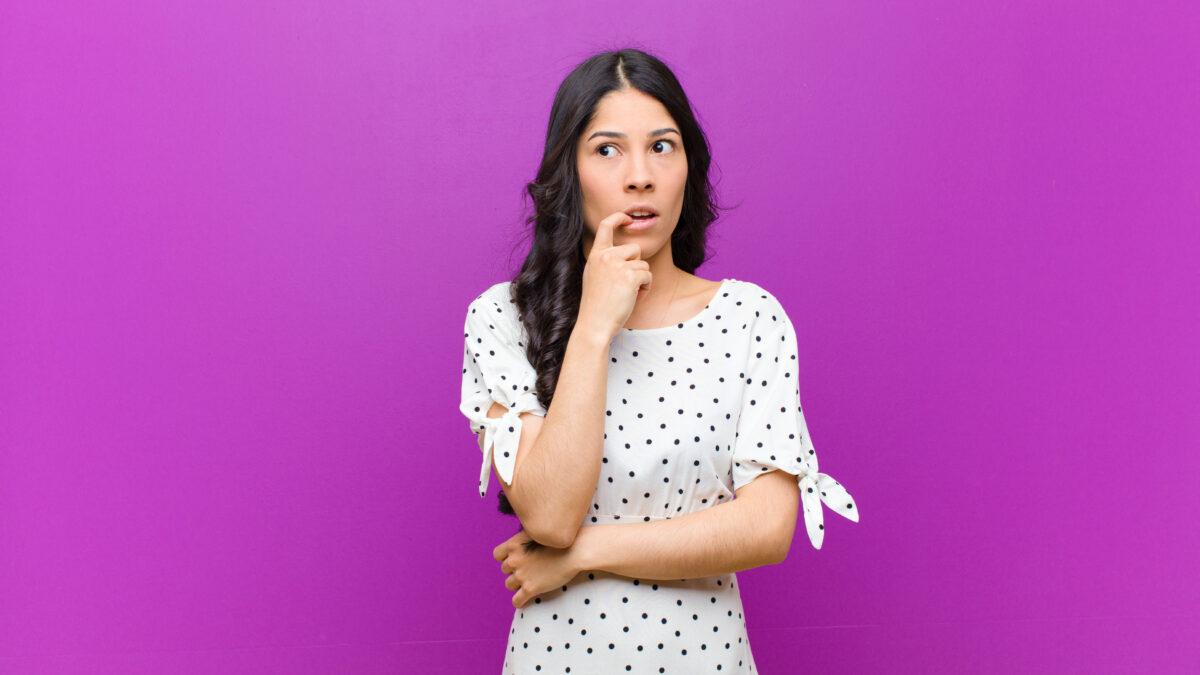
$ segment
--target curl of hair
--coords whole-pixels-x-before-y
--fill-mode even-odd
[[[534,209],[525,224],[533,228],[533,244],[510,288],[528,337],[525,354],[537,373],[536,386],[540,403],[550,409],[567,344],[579,313],[584,265],[583,241],[586,230],[576,159],[578,139],[592,119],[600,99],[611,91],[632,88],[657,99],[675,121],[681,134],[688,170],[680,218],[671,238],[673,262],[680,269],[691,274],[707,259],[706,232],[723,208],[716,203],[709,173],[711,158],[708,141],[678,80],[663,61],[639,49],[623,49],[594,55],[577,66],[561,83],[552,105],[542,160],[535,179],[525,187]],[[516,515],[501,489],[499,511]]]

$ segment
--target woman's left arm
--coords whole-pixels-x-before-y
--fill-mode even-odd
[[[529,538],[521,531],[494,549],[493,554],[506,576],[505,586],[514,591],[513,606],[521,607],[535,596],[561,586],[584,570],[601,570],[633,578],[665,580],[708,577],[781,562],[786,558],[794,534],[799,508],[799,489],[794,475],[776,470],[765,473],[738,489],[736,499],[686,515],[656,521],[582,526],[570,548],[525,550],[523,543]]]
[[[799,492],[796,477],[783,471],[775,470],[761,475],[737,491],[737,499],[682,516],[646,522],[595,525],[581,528],[573,547],[581,570],[601,570],[634,578],[663,580],[708,577],[782,562],[786,557],[795,531],[799,505]]]

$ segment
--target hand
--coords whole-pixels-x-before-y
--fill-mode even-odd
[[[600,222],[583,270],[582,294],[577,324],[586,326],[611,340],[629,318],[636,302],[649,290],[652,280],[649,263],[641,259],[640,245],[633,243],[613,246],[613,232],[616,226],[634,222],[633,217],[618,211]]]
[[[522,608],[535,596],[562,587],[583,570],[578,567],[578,557],[571,548],[562,549],[543,546],[527,551],[524,543],[532,540],[523,529],[494,549],[492,557],[501,562],[501,571],[506,574],[505,585],[509,590],[517,591],[511,600],[515,608]]]

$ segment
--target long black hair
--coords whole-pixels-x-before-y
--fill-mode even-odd
[[[574,328],[580,306],[585,258],[582,246],[586,229],[576,160],[578,139],[593,118],[599,100],[611,91],[633,88],[658,100],[679,126],[688,168],[680,219],[671,237],[673,263],[689,274],[707,260],[706,231],[723,208],[715,203],[709,172],[711,160],[708,142],[676,77],[660,59],[636,48],[595,54],[576,67],[560,84],[551,110],[542,160],[535,180],[525,186],[535,212],[525,220],[533,229],[533,244],[510,288],[528,337],[525,354],[537,373],[536,387],[539,402],[548,409],[552,401],[569,336]],[[501,489],[499,511],[516,515]]]

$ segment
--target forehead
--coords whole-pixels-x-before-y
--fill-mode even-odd
[[[601,98],[597,105],[593,116],[585,131],[605,130],[637,133],[666,126],[675,126],[675,122],[664,106],[656,99],[636,89],[613,90]]]

